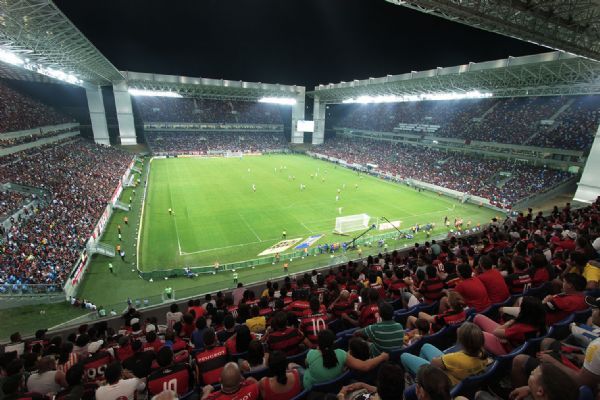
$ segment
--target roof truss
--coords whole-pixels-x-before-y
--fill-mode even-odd
[[[516,38],[600,61],[600,0],[385,0],[392,3],[474,27]]]
[[[0,0],[0,46],[20,54],[22,58],[26,58],[47,68],[52,68],[75,75],[84,82],[99,85],[107,85],[114,81],[123,79],[119,72],[100,52],[70,21],[51,0]]]
[[[513,57],[506,59],[441,68],[398,75],[317,86],[309,95],[318,96],[321,101],[332,103],[339,103],[346,99],[366,95],[374,96],[385,95],[414,95],[432,93],[467,92],[476,90],[491,93],[496,97],[591,94],[600,93],[600,63],[561,52],[551,52],[531,56]]]

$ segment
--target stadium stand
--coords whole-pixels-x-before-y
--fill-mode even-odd
[[[441,242],[418,244],[406,251],[372,255],[364,260],[282,281],[257,290],[241,287],[243,295],[222,292],[189,302],[184,313],[173,303],[165,316],[144,315],[132,305],[123,315],[116,330],[103,321],[82,326],[67,336],[48,337],[45,330],[38,331],[34,339],[24,340],[15,332],[0,359],[7,396],[37,389],[42,396],[58,390],[89,390],[102,399],[109,389],[156,394],[168,388],[184,398],[193,393],[204,399],[222,399],[235,394],[264,399],[307,398],[309,391],[347,395],[359,391],[378,394],[380,399],[395,399],[403,386],[405,369],[425,393],[473,397],[476,391],[488,390],[505,398],[534,390],[556,391],[564,399],[577,399],[579,385],[584,396],[600,383],[597,323],[600,315],[600,302],[597,298],[600,276],[600,197],[592,206],[573,210],[569,204],[548,214],[520,214],[503,222],[495,221],[478,235],[463,237],[452,236]],[[467,320],[454,318],[459,310],[448,310],[447,293],[453,293],[453,309],[472,282],[484,282],[481,286],[492,299],[497,287],[519,288],[501,302],[477,312],[466,307]],[[247,340],[232,347],[223,342],[249,322],[239,316],[252,307],[260,308],[268,321],[263,337],[244,335]],[[417,337],[409,330],[404,332],[406,346],[400,341],[402,316],[411,315],[433,325]],[[249,371],[247,362],[226,362],[252,359],[251,350],[260,344],[274,359]],[[514,273],[520,271],[541,286],[533,287],[515,282]],[[543,368],[535,370],[536,358],[529,358],[541,348],[550,350],[549,358],[540,357]],[[583,362],[571,357],[573,340],[582,347]],[[376,317],[367,328],[354,327],[349,321]],[[39,373],[56,378],[52,387],[40,385]],[[310,335],[317,333],[315,342],[308,340],[300,327],[313,326]],[[200,336],[211,345],[200,349],[191,342]],[[415,398],[415,386],[407,385],[406,398]],[[465,282],[455,287],[457,265]],[[373,353],[369,341],[390,352]],[[120,370],[129,365],[132,373],[120,379]],[[441,300],[428,304],[434,290],[441,295]],[[549,378],[559,379],[561,388],[553,388]],[[285,352],[293,350],[286,360],[295,362],[286,369]],[[301,321],[297,314],[301,308],[308,310]],[[320,324],[324,312],[333,320]],[[305,369],[302,383],[296,368]],[[421,380],[435,377],[436,386]],[[37,365],[28,361],[43,356]],[[70,369],[79,379],[69,379]],[[385,334],[394,331],[393,341]],[[247,345],[248,352],[236,352]],[[233,379],[243,373],[244,380]],[[307,319],[315,318],[314,327]],[[202,377],[210,377],[210,385]]]
[[[0,273],[0,281],[3,285],[44,283],[49,284],[62,284],[79,256],[94,227],[132,158],[130,155],[115,148],[96,145],[82,139],[68,140],[56,144],[51,144],[0,158],[0,173],[3,183],[7,182],[45,189],[52,194],[48,197],[40,200],[45,204],[30,211],[31,217],[15,221],[6,233],[6,241],[1,245],[0,260],[3,267]],[[7,200],[7,209],[14,208],[18,199]]]
[[[206,154],[210,151],[253,152],[265,152],[287,148],[287,144],[282,134],[272,133],[235,133],[231,132],[221,133],[167,132],[155,132],[146,134],[147,142],[153,153],[184,154]]]
[[[5,82],[0,81],[0,134],[4,133],[37,128],[42,126],[55,125],[74,121],[72,119],[60,113],[53,108],[10,88]],[[1,147],[5,147],[3,143]]]
[[[440,186],[480,196],[491,201],[507,205],[515,204],[518,200],[556,185],[571,177],[570,173],[552,169],[531,166],[511,161],[487,160],[454,153],[445,153],[437,150],[367,139],[338,137],[326,141],[317,151],[328,156],[342,159],[349,163],[357,163],[363,165],[368,163],[377,165],[380,171],[394,175],[402,179],[415,179]]]
[[[598,109],[600,102],[600,96],[583,96],[559,97],[558,96],[498,99],[430,101],[368,105],[341,105],[333,108],[333,115],[338,117],[335,127],[385,132],[397,132],[426,134],[432,136],[462,139],[467,142],[475,140],[481,141],[576,150],[589,151],[599,120]]]
[[[246,123],[269,124],[283,124],[283,119],[281,113],[281,107],[275,105],[255,102],[213,100],[192,98],[139,97],[134,97],[134,102],[137,106],[141,117],[144,122],[169,122],[222,123]]]

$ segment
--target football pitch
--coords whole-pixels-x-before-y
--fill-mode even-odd
[[[473,222],[487,222],[493,214],[490,210],[471,205],[464,205],[455,200],[429,192],[419,192],[412,188],[373,177],[303,155],[267,155],[238,158],[182,158],[154,159],[151,164],[141,232],[139,254],[139,269],[145,272],[190,266],[207,266],[255,259],[266,249],[282,240],[284,230],[288,239],[303,240],[313,235],[324,235],[315,245],[350,240],[354,235],[343,237],[333,233],[336,217],[366,213],[375,220],[384,216],[391,221],[402,221],[401,230],[416,224],[436,223],[435,235],[444,230],[443,222],[446,215],[452,222],[456,216]]]

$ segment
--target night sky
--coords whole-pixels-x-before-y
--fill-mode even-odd
[[[309,89],[321,83],[333,83],[454,65],[550,51],[538,46],[451,22],[379,0],[136,0],[54,0],[60,9],[117,68],[124,70],[236,80],[304,85]]]

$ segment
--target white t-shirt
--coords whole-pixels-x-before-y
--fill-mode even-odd
[[[171,313],[170,311],[166,313],[167,327],[172,328],[174,324],[181,321],[183,314],[180,312]]]
[[[139,378],[133,378],[129,379],[122,379],[114,385],[107,385],[99,387],[96,391],[96,400],[113,400],[117,399],[122,400],[126,399],[129,400],[134,400],[136,391],[142,391],[145,389],[145,385]]]
[[[583,367],[590,372],[595,375],[600,376],[600,338],[597,338],[590,343],[586,350],[585,354],[585,358],[584,362]]]

